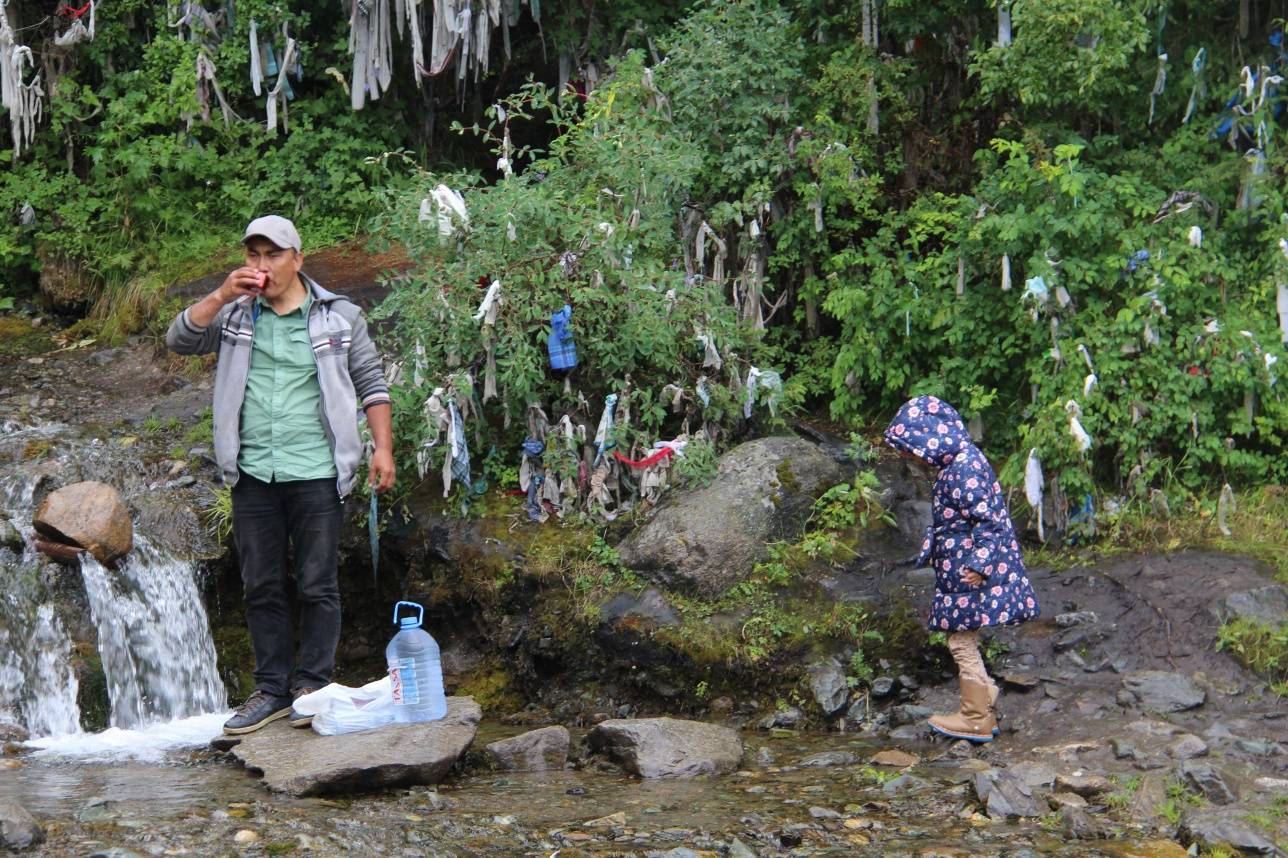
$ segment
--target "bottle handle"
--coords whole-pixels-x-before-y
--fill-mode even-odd
[[[393,622],[396,625],[400,625],[399,610],[402,606],[407,606],[416,610],[417,614],[417,627],[423,625],[423,618],[424,610],[423,606],[417,603],[408,601],[398,601],[394,607]]]

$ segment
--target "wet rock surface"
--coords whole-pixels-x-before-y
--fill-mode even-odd
[[[488,752],[502,769],[517,771],[542,771],[563,769],[567,761],[571,741],[569,731],[561,726],[552,726],[531,731],[508,739],[495,741],[485,746]]]
[[[736,731],[719,725],[668,718],[647,719],[616,719],[603,722],[590,731],[586,741],[593,751],[604,753],[628,771],[643,778],[682,778],[733,771],[738,765],[744,749]]]
[[[481,715],[481,708],[470,698],[449,697],[447,715],[439,721],[385,727],[376,730],[333,736],[321,736],[310,730],[294,729],[281,720],[245,737],[221,737],[211,744],[230,752],[251,771],[260,773],[267,788],[297,796],[369,792],[392,787],[439,783],[473,741]]]
[[[0,802],[0,846],[9,851],[17,852],[26,850],[43,842],[45,838],[45,831],[35,818],[22,807],[12,803]]]
[[[629,536],[617,547],[624,565],[662,584],[695,591],[710,599],[719,595],[751,570],[766,555],[768,543],[783,538],[798,529],[815,496],[844,478],[844,468],[813,444],[797,437],[779,436],[748,441],[721,456],[718,473],[707,488],[666,497],[652,519]]]

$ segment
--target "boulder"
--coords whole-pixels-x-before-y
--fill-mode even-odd
[[[1288,620],[1288,588],[1278,584],[1271,584],[1249,590],[1230,593],[1224,600],[1212,606],[1210,610],[1219,623],[1237,619],[1247,619],[1275,627]]]
[[[752,571],[754,564],[767,556],[769,543],[796,536],[816,497],[831,486],[846,479],[845,469],[813,444],[793,436],[777,436],[745,442],[721,457],[717,474],[709,487],[671,494],[662,504],[653,518],[616,546],[624,565],[663,585],[694,591],[706,598],[715,598]]]
[[[920,544],[928,527],[932,524],[932,510],[930,502],[922,500],[907,500],[897,505],[894,514],[896,525],[901,534],[910,541]]]
[[[1112,791],[1114,787],[1113,782],[1103,775],[1089,774],[1072,774],[1068,775],[1059,775],[1054,782],[1057,790],[1075,793],[1085,798],[1092,798]]]
[[[839,661],[833,657],[811,665],[808,669],[809,685],[815,701],[825,715],[831,717],[845,707],[849,694],[849,686],[844,672]]]
[[[869,763],[873,765],[907,768],[917,764],[921,761],[917,756],[897,749],[887,749],[877,753],[869,759]]]
[[[1084,810],[1066,805],[1060,809],[1061,830],[1066,840],[1084,840],[1099,839],[1104,836],[1101,826]]]
[[[550,726],[527,732],[511,738],[490,743],[485,748],[502,769],[517,771],[534,771],[563,770],[567,760],[570,744],[570,735],[567,729],[561,726]]]
[[[1187,733],[1183,733],[1170,743],[1166,749],[1169,756],[1179,760],[1187,760],[1195,757],[1206,756],[1209,752],[1209,746],[1200,737]]]
[[[978,800],[989,816],[995,819],[1002,819],[1022,817],[1041,817],[1047,813],[1047,804],[1036,797],[1033,788],[1007,773],[997,769],[989,769],[975,774],[972,783]]]
[[[1200,850],[1233,849],[1245,854],[1275,855],[1280,853],[1275,845],[1252,825],[1239,819],[1231,814],[1218,811],[1187,814],[1181,821],[1178,833],[1180,841],[1187,845],[1196,845]]]
[[[23,807],[10,803],[0,802],[0,848],[9,851],[22,851],[42,843],[45,838],[45,830]]]
[[[1154,670],[1143,670],[1127,673],[1122,680],[1123,689],[1133,695],[1143,709],[1161,713],[1171,713],[1197,708],[1206,702],[1206,694],[1187,677],[1178,673]]]
[[[738,766],[743,752],[742,742],[736,731],[719,725],[663,717],[643,719],[613,719],[602,722],[589,732],[587,741],[592,751],[604,753],[630,772],[644,778],[677,778],[734,771]]]
[[[447,715],[438,721],[384,727],[368,731],[323,737],[310,730],[291,729],[283,720],[243,737],[218,737],[212,744],[217,748],[231,751],[249,770],[261,774],[267,788],[297,796],[368,792],[386,788],[439,783],[473,741],[482,712],[473,698],[449,697]]]
[[[86,481],[66,486],[50,493],[39,506],[33,519],[33,525],[37,532],[51,541],[75,545],[89,551],[101,564],[111,564],[128,553],[132,547],[132,522],[127,508],[119,493],[112,487],[96,481]]]

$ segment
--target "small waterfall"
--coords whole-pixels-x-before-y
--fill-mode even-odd
[[[114,573],[88,555],[83,555],[81,569],[90,605],[111,704],[111,725],[127,729],[158,721],[164,721],[223,710],[226,706],[225,691],[216,667],[216,658],[207,618],[196,584],[193,565],[168,556],[137,535],[134,550]]]
[[[15,722],[34,737],[54,737],[81,732],[74,645],[55,609],[51,590],[68,586],[66,580],[49,577],[49,563],[29,547],[38,485],[45,475],[56,474],[59,486],[81,479],[97,479],[116,486],[127,499],[155,489],[141,464],[100,440],[77,438],[68,427],[53,423],[30,426],[4,420],[0,425],[0,533],[10,523],[29,543],[22,549],[0,548],[0,727]],[[80,572],[109,692],[112,727],[132,728],[226,709],[225,692],[217,671],[215,652],[193,566],[135,529],[135,550],[112,571],[84,553]],[[54,448],[56,455],[43,457],[47,470],[30,466],[29,450]],[[61,570],[58,575],[76,575],[73,570]],[[81,617],[66,618],[75,625]]]

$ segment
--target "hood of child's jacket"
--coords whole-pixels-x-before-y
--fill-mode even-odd
[[[885,441],[894,448],[908,452],[935,468],[943,468],[952,462],[957,455],[974,444],[959,414],[950,404],[933,396],[920,396],[904,404],[884,434]]]

